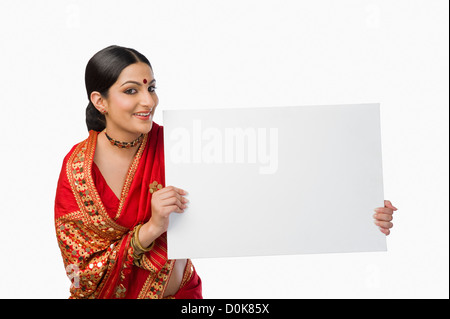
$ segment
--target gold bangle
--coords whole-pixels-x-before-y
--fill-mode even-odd
[[[142,247],[142,246],[139,240],[139,232],[140,228],[144,225],[140,224],[137,226],[136,226],[134,234],[134,238],[135,250],[138,250],[138,254],[140,254],[151,251],[154,245],[154,242],[151,243],[149,247],[146,248]]]

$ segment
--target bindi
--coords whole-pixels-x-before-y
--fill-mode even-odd
[[[144,78],[143,83],[146,84],[147,83],[147,79]]]

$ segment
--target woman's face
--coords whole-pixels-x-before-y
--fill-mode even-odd
[[[116,139],[123,141],[129,141],[134,139],[143,133],[148,133],[151,129],[153,116],[159,101],[155,89],[155,81],[153,73],[149,65],[141,62],[138,62],[123,69],[117,81],[110,87],[107,98],[103,98],[106,122],[106,128],[109,135]]]

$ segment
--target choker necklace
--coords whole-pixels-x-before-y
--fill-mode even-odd
[[[135,146],[142,142],[144,135],[142,134],[136,139],[134,141],[130,142],[121,142],[114,139],[109,136],[105,130],[105,134],[111,145],[116,146],[120,148],[125,148],[127,149]]]

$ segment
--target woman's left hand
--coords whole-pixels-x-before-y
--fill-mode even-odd
[[[397,208],[393,206],[391,202],[389,200],[385,200],[384,203],[385,207],[379,207],[375,209],[375,214],[372,216],[375,218],[374,223],[379,227],[380,231],[386,235],[390,235],[390,230],[393,226],[392,219],[393,221],[393,212],[397,210]]]

